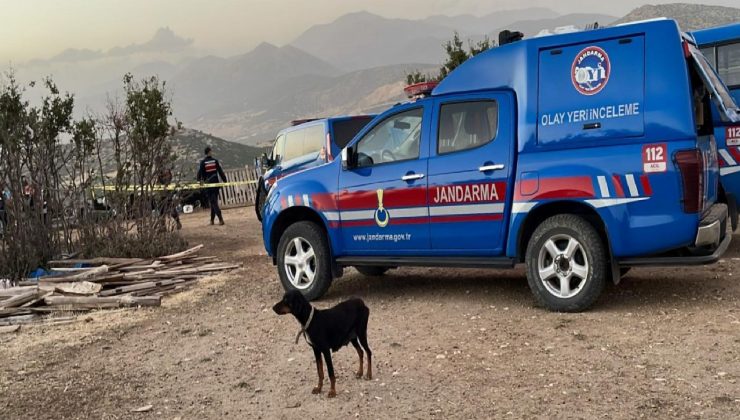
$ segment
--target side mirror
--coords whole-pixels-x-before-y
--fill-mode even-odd
[[[349,169],[353,169],[357,167],[357,155],[356,150],[352,147],[346,147],[341,151],[342,168],[346,170]]]
[[[345,147],[341,152],[341,165],[343,170],[346,170],[350,168],[349,158],[350,152],[351,147]]]
[[[261,157],[261,163],[262,167],[268,169],[274,166],[275,161],[274,160],[269,158],[265,152]]]

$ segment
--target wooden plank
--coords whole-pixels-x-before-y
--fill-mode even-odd
[[[71,282],[79,280],[85,280],[89,278],[97,277],[108,272],[110,268],[106,265],[101,265],[103,266],[96,267],[90,270],[82,272],[77,274],[71,275],[47,277],[41,277],[40,280],[47,283],[66,282]]]
[[[17,332],[22,327],[19,325],[10,325],[8,326],[0,326],[0,334],[3,334]]]
[[[0,302],[0,309],[4,309],[13,308],[17,307],[27,302],[35,299],[39,293],[38,290],[31,290],[19,295],[14,296],[11,298]]]
[[[2,318],[19,315],[26,315],[31,313],[33,312],[29,310],[30,309],[17,307],[18,308],[14,308],[4,309],[0,310],[0,318]]]
[[[64,294],[85,295],[92,295],[98,293],[102,289],[102,285],[95,283],[84,281],[80,282],[64,283],[56,283],[54,290]]]
[[[47,292],[39,294],[37,298],[31,301],[27,302],[19,307],[20,308],[25,308],[30,307],[46,298],[47,297],[53,295],[54,291],[47,291]]]
[[[186,280],[178,279],[176,280],[168,280],[153,282],[145,282],[136,284],[103,291],[99,293],[99,296],[103,297],[116,295],[126,293],[148,289],[159,288],[159,287],[172,285],[184,282]]]
[[[95,267],[82,267],[78,268],[74,267],[50,267],[49,271],[62,273],[71,272],[81,272],[91,270],[97,268]]]
[[[23,324],[35,321],[41,319],[38,315],[34,314],[28,315],[23,315],[11,317],[0,319],[0,326],[4,326],[13,325]]]
[[[164,266],[163,262],[156,260],[158,261],[154,261],[152,264],[146,265],[137,265],[133,266],[123,267],[118,270],[126,272],[143,271],[152,269],[156,269]]]
[[[200,244],[194,247],[178,253],[165,256],[158,258],[162,261],[171,261],[183,256],[188,256],[196,253],[205,246],[202,244]]]
[[[0,298],[8,298],[22,294],[26,293],[29,291],[38,289],[35,282],[33,286],[14,287],[6,289],[0,289]]]
[[[57,265],[65,265],[87,264],[95,266],[102,265],[109,265],[125,263],[136,263],[142,261],[141,259],[137,258],[120,258],[98,257],[99,258],[87,259],[73,259],[53,260],[48,263],[50,266]]]
[[[217,271],[223,271],[235,269],[241,266],[236,264],[218,263],[208,264],[199,267],[168,270],[164,270],[157,273],[161,275],[172,274],[178,275],[198,273],[205,273]]]
[[[158,297],[147,296],[141,297],[122,296],[118,297],[79,297],[57,296],[51,296],[44,299],[46,305],[53,306],[62,306],[66,305],[78,308],[97,308],[143,306],[160,306],[162,300]]]
[[[124,267],[130,266],[131,265],[144,263],[148,260],[140,259],[134,259],[134,260],[127,262],[123,262],[116,264],[110,265],[109,270],[110,271],[116,271]]]

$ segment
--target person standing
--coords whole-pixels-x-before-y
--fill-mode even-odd
[[[212,157],[212,151],[211,147],[206,147],[204,152],[206,156],[201,160],[197,176],[198,181],[209,184],[218,183],[220,177],[223,182],[227,182],[225,174],[218,160]],[[212,226],[216,217],[219,219],[219,225],[224,225],[224,222],[218,201],[220,187],[213,187],[205,189],[211,211],[210,221]]]

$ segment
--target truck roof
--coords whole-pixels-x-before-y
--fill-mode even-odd
[[[432,96],[492,89],[514,89],[519,96],[527,93],[529,72],[536,72],[539,50],[578,43],[637,35],[649,32],[658,33],[657,38],[661,38],[660,33],[673,34],[664,38],[665,43],[676,39],[676,34],[680,33],[677,22],[669,19],[660,19],[591,30],[526,39],[490,49],[468,60],[448,75],[432,92]]]
[[[347,115],[331,117],[317,118],[310,118],[297,120],[293,120],[290,127],[286,127],[278,132],[278,135],[281,134],[305,128],[312,125],[324,124],[326,122],[330,124],[340,121],[363,118],[368,118],[372,119],[377,115],[373,114],[360,114],[358,115]]]
[[[727,41],[740,38],[740,23],[733,23],[731,24],[703,29],[691,32],[698,46],[701,46],[709,44],[721,43]]]

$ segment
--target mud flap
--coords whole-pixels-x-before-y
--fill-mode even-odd
[[[611,247],[609,245],[610,261],[612,280],[614,285],[618,285],[621,280],[621,272],[620,268],[619,263],[611,251]]]

